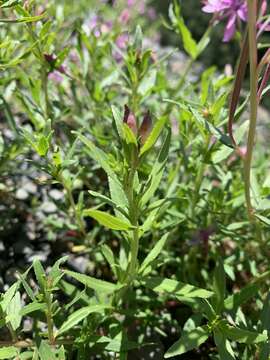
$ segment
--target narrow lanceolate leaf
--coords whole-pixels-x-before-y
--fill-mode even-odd
[[[73,133],[77,135],[79,140],[90,150],[89,154],[92,158],[94,160],[99,164],[108,175],[109,176],[116,179],[116,175],[109,163],[109,160],[107,156],[101,149],[97,148],[93,142],[89,139],[83,135],[79,133],[74,131]]]
[[[152,70],[146,74],[146,75],[142,80],[138,88],[138,93],[143,96],[147,95],[151,91],[154,86],[156,81],[157,71],[158,70],[154,69]]]
[[[113,207],[114,209],[118,211],[123,215],[126,217],[128,217],[128,215],[126,211],[119,205],[114,201],[106,196],[105,196],[94,191],[88,191],[89,193],[90,194],[95,197],[102,201],[104,203],[106,203]]]
[[[231,340],[240,343],[250,344],[254,344],[263,342],[267,341],[268,337],[267,333],[260,333],[253,331],[251,331],[234,326],[230,326],[226,321],[222,321],[218,326],[219,328],[226,337]]]
[[[90,210],[86,210],[83,212],[84,216],[89,216],[93,218],[99,222],[102,225],[110,229],[117,230],[127,231],[133,228],[131,224],[128,223],[128,222],[118,218],[105,212],[97,210],[93,210],[89,209]]]
[[[157,277],[151,277],[153,278],[143,279],[143,285],[146,287],[151,289],[156,292],[162,292],[167,293],[176,297],[180,296],[184,298],[210,298],[214,293],[205,289],[199,288],[192,285],[169,279]]]
[[[111,108],[113,116],[115,123],[118,134],[120,138],[120,139],[124,140],[123,125],[123,115],[118,109],[118,108],[113,105],[112,106]]]
[[[232,350],[230,342],[226,338],[222,331],[219,330],[221,329],[215,328],[214,331],[214,340],[217,347],[220,358],[220,359],[225,360],[234,360],[235,358],[233,350]]]
[[[86,145],[87,149],[89,149],[88,153],[91,158],[99,164],[103,170],[107,173],[110,187],[111,196],[113,201],[118,205],[122,206],[126,206],[128,203],[125,193],[121,184],[116,174],[110,165],[109,160],[105,152],[95,146],[92,141],[87,138],[78,132],[74,132],[82,142]]]
[[[168,238],[168,234],[169,236],[168,232],[167,234],[163,235],[160,240],[156,243],[154,247],[147,256],[143,262],[140,268],[139,272],[142,273],[143,273],[146,268],[158,257],[162,250]]]
[[[6,321],[10,323],[14,331],[18,329],[20,325],[21,321],[21,317],[22,318],[20,314],[21,306],[21,299],[20,294],[21,293],[17,292],[16,293],[12,299],[9,304],[6,312],[7,314]]]
[[[44,290],[45,286],[45,282],[46,276],[45,272],[41,263],[38,259],[35,259],[33,263],[33,264],[35,275],[37,279],[39,285],[42,290]]]
[[[23,316],[24,316],[36,311],[45,311],[47,307],[45,303],[44,303],[33,302],[23,307],[20,311],[20,315]]]
[[[75,279],[86,286],[87,287],[99,292],[111,293],[118,290],[121,286],[116,284],[105,281],[98,279],[82,274],[67,270],[65,270],[65,274]]]
[[[111,307],[104,305],[91,305],[80,309],[71,314],[68,318],[62,325],[59,330],[58,329],[57,336],[58,336],[64,333],[78,324],[89,315],[92,313],[103,313],[105,309],[111,308]]]
[[[142,197],[141,202],[142,205],[145,205],[151,198],[152,197],[159,186],[167,161],[171,139],[171,131],[169,128],[165,139],[160,151],[157,159],[153,167],[149,176],[149,184],[147,184],[147,189]]]
[[[42,19],[45,15],[46,14],[44,14],[40,15],[31,17],[23,17],[16,19],[1,19],[0,17],[0,23],[25,23],[36,22]]]
[[[18,281],[12,285],[6,292],[3,297],[2,302],[1,300],[0,305],[1,307],[3,312],[7,312],[6,311],[8,307],[10,302],[14,296],[19,286],[20,282]]]
[[[207,340],[209,336],[208,327],[206,326],[202,326],[204,327],[198,327],[183,335],[177,342],[173,344],[165,354],[164,358],[170,358],[175,356],[180,355],[195,348],[197,348]]]
[[[16,358],[17,355],[18,357],[18,352],[16,347],[12,346],[8,347],[4,347],[0,348],[0,358],[1,360],[3,359],[7,360],[6,359]]]
[[[167,121],[167,119],[166,117],[162,117],[157,121],[152,130],[146,141],[140,151],[140,156],[141,156],[148,151],[154,146],[160,135]]]

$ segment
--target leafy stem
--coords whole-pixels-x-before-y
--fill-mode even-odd
[[[53,329],[53,324],[52,305],[52,296],[50,286],[50,279],[48,279],[47,283],[47,287],[45,290],[45,301],[47,306],[46,315],[48,331],[48,335],[49,341],[51,345],[54,345],[55,341]]]

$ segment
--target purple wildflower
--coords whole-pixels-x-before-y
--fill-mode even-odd
[[[217,14],[219,19],[228,18],[225,30],[223,39],[224,43],[230,41],[234,35],[236,30],[236,25],[238,20],[247,21],[247,4],[245,0],[205,0],[202,10],[207,13],[212,13]]]
[[[51,72],[48,76],[48,78],[57,84],[61,84],[63,81],[63,77],[58,71],[55,71]]]
[[[136,1],[137,0],[127,0],[127,4],[129,7],[135,5]]]
[[[125,9],[124,9],[120,15],[120,22],[124,24],[127,24],[129,21],[131,16],[130,12],[127,8]]]
[[[128,33],[123,33],[119,35],[116,40],[116,45],[121,49],[125,49],[128,43],[129,38]]]
[[[123,51],[124,50],[126,50],[128,44],[129,38],[128,33],[122,33],[116,38],[115,43],[118,48]],[[113,54],[113,56],[117,62],[123,61],[122,60],[122,56],[120,52],[115,51]]]

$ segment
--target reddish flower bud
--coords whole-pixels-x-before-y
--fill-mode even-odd
[[[57,59],[57,57],[53,54],[44,54],[44,57],[46,60],[50,65],[54,65]]]
[[[66,74],[66,70],[64,65],[56,66],[56,64],[57,58],[55,54],[44,54],[44,57],[45,59],[49,64],[51,68],[51,72],[54,72],[52,71],[56,70],[63,74]]]
[[[144,144],[146,141],[148,137],[151,132],[152,128],[152,121],[150,113],[148,110],[143,119],[143,121],[139,130],[140,140],[141,138],[141,144]]]
[[[124,118],[123,120],[133,132],[136,136],[137,134],[137,125],[135,116],[131,111],[127,105],[125,105]]]

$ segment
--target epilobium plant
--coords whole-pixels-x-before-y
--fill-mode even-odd
[[[181,39],[184,54],[177,56],[178,50],[159,46],[161,22],[150,2],[138,0],[126,1],[5,1],[0,1],[0,119],[1,215],[0,226],[0,359],[149,359],[269,359],[269,231],[269,148],[267,144],[267,124],[261,123],[262,131],[256,125],[260,118],[260,101],[268,91],[269,67],[269,49],[259,61],[258,48],[267,48],[267,43],[258,43],[269,24],[266,1],[204,1],[202,15],[213,12],[213,18],[199,41],[195,39],[186,24],[179,1],[173,1],[168,8],[169,23],[164,24]],[[224,20],[226,25],[223,41],[239,41],[239,59],[234,76],[199,64],[201,53],[207,52],[214,26]],[[243,86],[248,63],[250,86]]]

